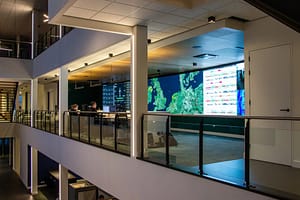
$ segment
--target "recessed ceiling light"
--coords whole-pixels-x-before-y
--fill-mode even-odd
[[[195,45],[193,46],[192,47],[192,48],[197,49],[201,48],[201,46],[199,45]]]
[[[204,53],[202,54],[198,54],[200,55],[193,56],[194,58],[207,59],[212,59],[217,57],[218,56],[214,54]]]

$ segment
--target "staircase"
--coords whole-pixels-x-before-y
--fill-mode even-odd
[[[13,112],[15,104],[16,95],[18,84],[17,82],[4,82],[0,81],[0,122],[11,122],[12,120]]]

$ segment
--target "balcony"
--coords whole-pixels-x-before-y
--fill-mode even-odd
[[[290,158],[283,156],[285,152],[281,152],[274,148],[280,141],[267,140],[270,134],[279,134],[283,143],[292,134],[299,134],[299,130],[295,128],[300,118],[274,117],[261,116],[257,117],[217,116],[195,115],[174,115],[162,113],[145,113],[142,120],[142,129],[139,160],[170,169],[226,184],[246,190],[278,198],[289,199],[299,199],[300,195],[297,188],[300,178],[300,170],[287,162]],[[130,155],[130,131],[131,113],[108,113],[66,111],[63,115],[63,137],[123,155]],[[34,128],[57,134],[58,130],[58,114],[54,112],[42,111],[35,111],[34,118]],[[294,124],[293,129],[289,128],[289,124]]]

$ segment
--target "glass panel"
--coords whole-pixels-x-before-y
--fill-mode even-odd
[[[117,150],[120,152],[127,153],[125,154],[130,154],[130,115],[126,113],[119,113],[116,122],[117,140]]]
[[[87,142],[88,142],[88,136],[89,122],[90,114],[85,114],[81,113],[80,116],[80,134],[79,132],[80,137],[80,141]]]
[[[115,114],[113,113],[103,113],[102,126],[102,145],[107,148],[114,149],[114,143],[115,127],[114,129],[115,123]]]
[[[300,169],[292,167],[292,135],[295,141],[300,139],[300,122],[296,122],[276,120],[271,121],[269,120],[250,120],[250,142],[251,146],[250,157],[250,181],[251,189],[275,195],[284,199],[300,199],[300,192],[299,188],[300,182]]]
[[[204,132],[203,137],[203,171],[204,175],[224,181],[243,186],[244,182],[245,167],[244,166],[244,120],[236,119],[222,118],[210,118],[208,119],[204,119],[203,128]]]
[[[72,138],[79,139],[79,128],[80,130],[79,124],[80,126],[79,121],[79,115],[78,115],[74,113],[69,113],[70,120],[69,120],[70,136]]]
[[[162,164],[167,164],[166,161],[166,146],[165,142],[167,126],[167,116],[163,116],[145,115],[143,124],[144,126],[144,159]]]
[[[97,115],[99,114],[96,115],[91,117],[90,120],[90,142],[91,144],[100,145],[100,127],[101,115]]]
[[[189,172],[195,174],[199,174],[199,131],[201,118],[197,117],[179,116],[170,116],[170,121],[169,147],[170,161],[171,167]]]
[[[69,127],[71,127],[70,118],[70,114],[69,112],[65,112],[63,116],[64,117],[63,121],[64,119],[64,127],[63,132],[64,130],[63,135],[66,137],[70,137],[71,128]]]

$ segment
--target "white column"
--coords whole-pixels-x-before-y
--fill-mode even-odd
[[[68,169],[63,166],[60,163],[59,165],[59,200],[68,200]]]
[[[143,113],[147,112],[147,98],[148,76],[148,70],[147,55],[148,51],[147,46],[147,27],[143,26],[134,26],[133,29],[132,41],[131,52],[132,56],[131,75],[131,113],[132,118],[131,125],[131,157],[135,157],[139,156],[141,128],[141,119]]]
[[[34,110],[37,110],[38,106],[38,79],[36,78],[37,79],[32,79],[31,82],[31,90],[30,95],[31,93],[31,99],[30,103],[31,107],[31,127],[34,127]]]
[[[58,92],[59,98],[59,135],[63,135],[63,112],[68,110],[68,70],[66,66],[60,68],[59,81],[59,94]]]
[[[36,149],[33,147],[31,147],[31,178],[30,176],[31,184],[31,194],[34,195],[38,193],[38,153],[37,149]]]
[[[59,135],[63,135],[63,112],[67,110],[68,110],[68,70],[66,66],[60,68],[59,81],[59,94],[58,92],[59,98]],[[68,169],[63,166],[59,163],[59,200],[68,200]]]

